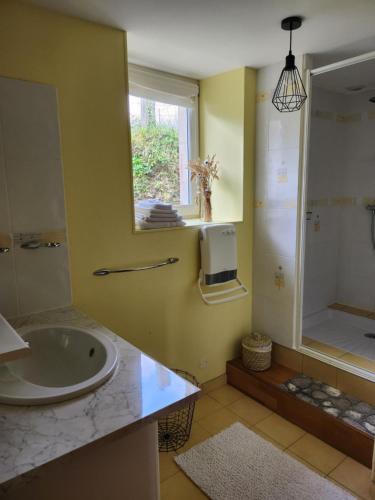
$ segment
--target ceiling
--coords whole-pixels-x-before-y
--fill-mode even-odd
[[[182,75],[198,78],[204,77],[242,66],[260,67],[281,61],[286,54],[288,46],[288,33],[280,29],[280,20],[291,15],[302,15],[305,19],[304,25],[294,34],[294,50],[296,54],[308,53],[318,55],[326,55],[342,46],[360,46],[359,40],[368,39],[375,50],[374,28],[375,0],[82,0],[27,0],[31,3],[126,30],[128,34],[129,61],[135,63]]]
[[[319,74],[313,76],[313,85],[331,91],[338,93],[350,95],[360,94],[375,89],[375,59],[373,59],[337,69],[325,73]]]

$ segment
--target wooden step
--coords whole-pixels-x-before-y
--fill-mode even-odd
[[[374,439],[364,432],[323,411],[323,410],[297,398],[292,394],[282,389],[279,385],[296,376],[297,372],[273,362],[271,368],[263,372],[254,372],[245,368],[239,358],[227,362],[227,383],[231,385],[260,402],[284,418],[297,425],[306,431],[371,469]]]

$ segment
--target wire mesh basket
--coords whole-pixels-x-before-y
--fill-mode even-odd
[[[175,451],[183,446],[188,440],[190,436],[191,429],[195,405],[195,401],[192,401],[185,406],[163,417],[158,420],[158,433],[159,451],[166,452],[171,451]],[[191,373],[176,369],[172,369],[176,374],[185,379],[195,386],[200,387],[197,380]]]

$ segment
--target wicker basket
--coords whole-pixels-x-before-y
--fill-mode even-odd
[[[193,401],[163,417],[159,418],[158,423],[158,431],[159,451],[164,452],[175,451],[182,447],[188,440],[190,436],[193,417],[195,405],[195,401]],[[174,372],[195,386],[199,387],[199,384],[196,378],[190,373],[177,369],[173,369]]]
[[[253,371],[262,371],[266,370],[271,366],[271,362],[272,340],[267,335],[258,333],[253,333],[243,338],[242,343],[242,361],[245,367]]]

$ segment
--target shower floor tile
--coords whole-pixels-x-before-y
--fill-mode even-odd
[[[305,345],[332,356],[340,358],[346,356],[346,360],[351,363],[357,364],[363,368],[375,371],[375,337],[371,338],[365,335],[375,333],[375,320],[365,317],[356,316],[340,310],[328,310],[320,322],[316,323],[310,320],[310,325],[303,328],[303,337],[308,339]],[[365,358],[361,366],[361,358]]]

